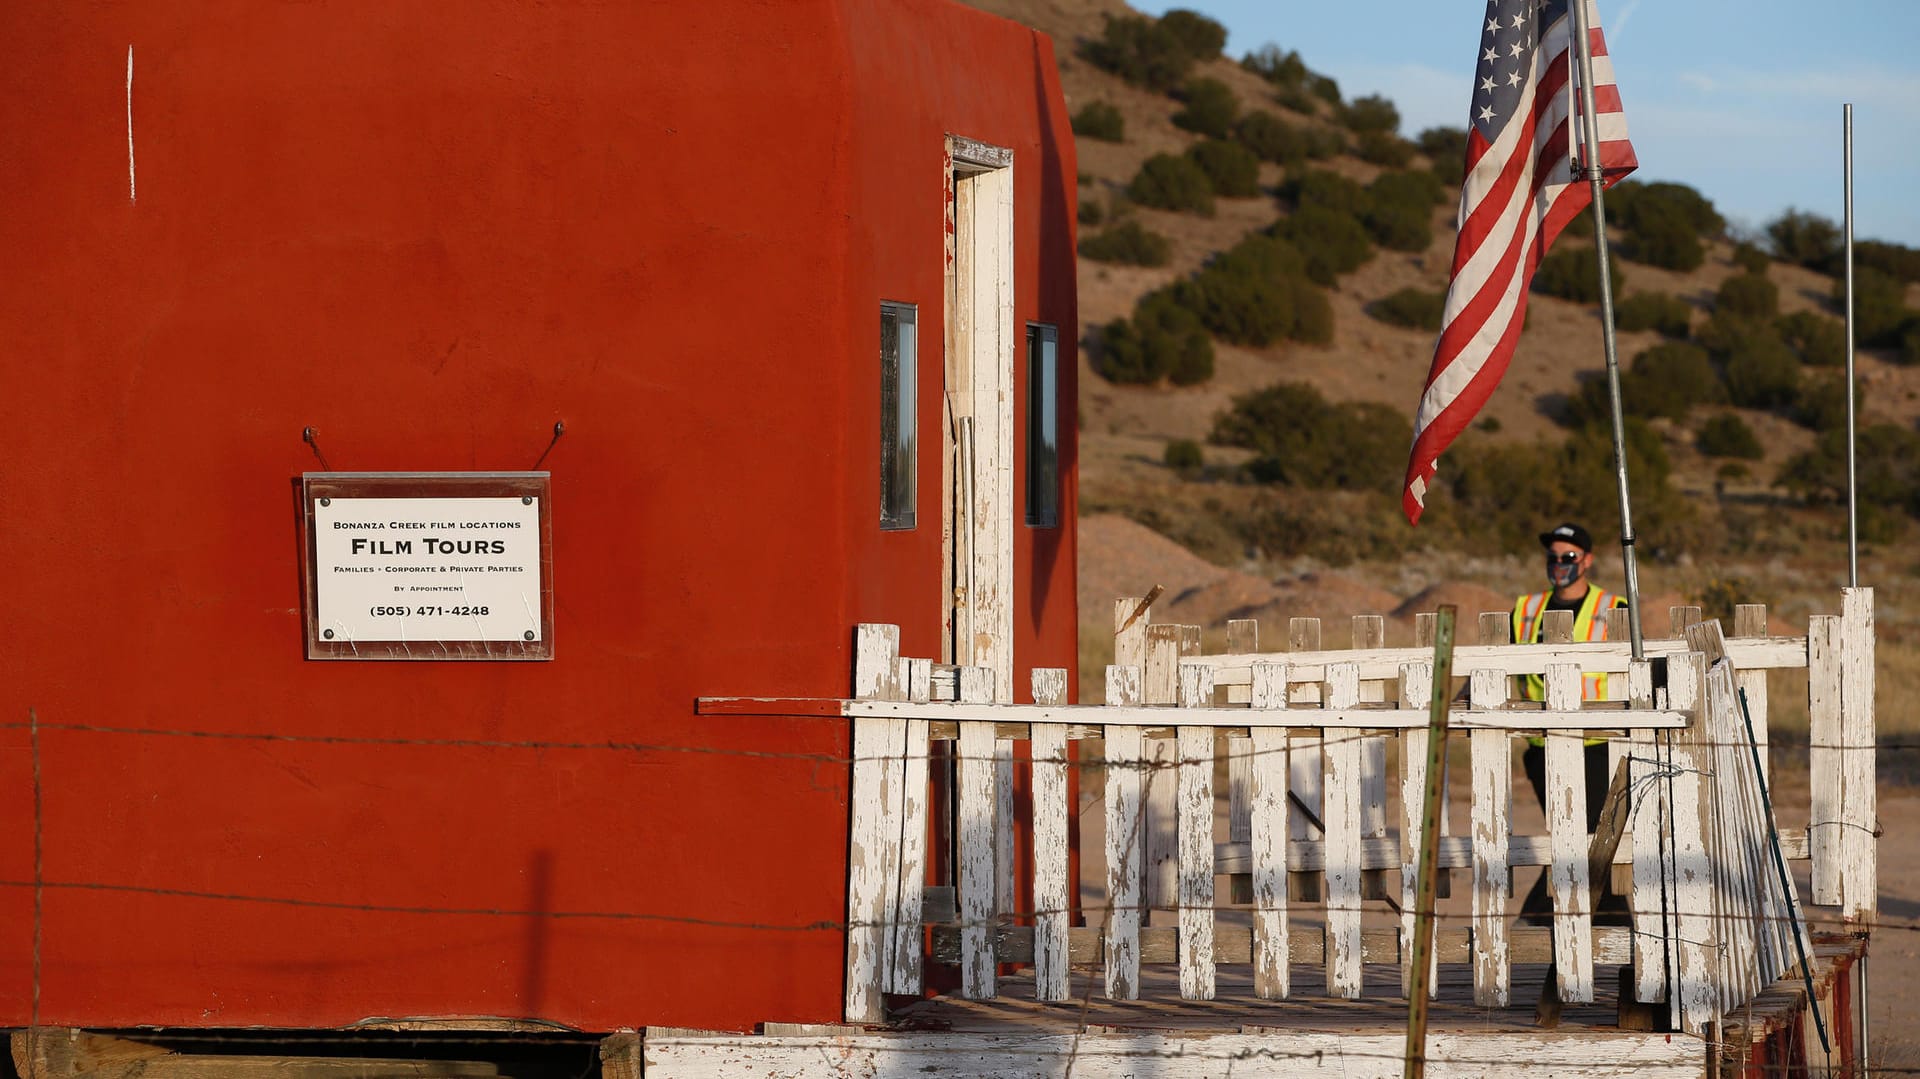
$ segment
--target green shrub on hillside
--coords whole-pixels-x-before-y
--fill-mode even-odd
[[[1337,111],[1343,107],[1341,91],[1336,80],[1329,76],[1315,73],[1310,75],[1307,81],[1307,90],[1316,98],[1330,105]]]
[[[1159,18],[1159,26],[1174,37],[1189,55],[1202,60],[1218,57],[1224,48],[1227,38],[1227,29],[1219,22],[1198,12],[1187,9],[1170,9]]]
[[[1716,362],[1724,364],[1736,354],[1758,342],[1768,339],[1780,340],[1780,336],[1771,323],[1758,322],[1714,312],[1694,331],[1693,340],[1707,350]]]
[[[1688,334],[1692,307],[1679,297],[1661,293],[1638,292],[1619,302],[1615,307],[1616,323],[1619,329],[1629,332],[1653,330],[1665,337],[1677,339],[1685,338]]]
[[[1375,241],[1385,248],[1403,251],[1424,251],[1432,242],[1433,207],[1443,195],[1437,179],[1426,171],[1396,171],[1383,173],[1365,190],[1366,200],[1360,216]]]
[[[1357,134],[1376,133],[1391,135],[1398,133],[1400,117],[1392,101],[1381,95],[1370,95],[1355,99],[1340,110],[1339,118],[1346,127]]]
[[[1871,268],[1856,267],[1854,278],[1854,309],[1856,341],[1859,346],[1869,348],[1899,348],[1906,324],[1913,313],[1905,305],[1905,284],[1896,278]],[[1845,296],[1845,279],[1841,277],[1835,279],[1832,286],[1832,297],[1836,310],[1844,310]]]
[[[1437,523],[1456,520],[1482,544],[1492,540],[1499,549],[1522,550],[1532,545],[1540,520],[1583,519],[1597,534],[1615,524],[1617,499],[1610,431],[1602,424],[1576,431],[1560,441],[1542,440],[1531,443],[1464,440],[1453,448],[1435,483],[1445,496],[1429,495],[1428,506]],[[1670,556],[1691,543],[1693,509],[1669,481],[1672,467],[1659,438],[1641,419],[1629,418],[1625,424],[1628,468],[1634,482],[1634,518],[1648,558]],[[1648,541],[1659,536],[1660,547]]]
[[[1236,95],[1222,82],[1209,78],[1197,78],[1186,83],[1180,95],[1185,107],[1173,115],[1172,121],[1178,127],[1215,138],[1224,139],[1230,134],[1239,115],[1239,103]]]
[[[1635,211],[1625,229],[1624,242],[1620,248],[1622,256],[1650,265],[1683,272],[1692,271],[1705,262],[1705,248],[1691,223],[1676,208],[1657,202],[1650,202]]]
[[[1075,135],[1115,143],[1124,141],[1125,133],[1124,118],[1119,109],[1111,103],[1096,101],[1086,105],[1071,117],[1071,128]]]
[[[1596,253],[1593,247],[1559,245],[1552,249],[1540,262],[1533,278],[1532,287],[1536,292],[1583,304],[1598,303],[1600,298],[1599,276]],[[1613,293],[1619,295],[1623,278],[1619,264],[1610,262],[1610,276]]]
[[[1692,408],[1725,400],[1725,392],[1706,352],[1699,347],[1678,341],[1653,346],[1635,356],[1629,369],[1621,372],[1621,403],[1626,416],[1684,420]],[[1585,380],[1567,404],[1561,419],[1574,428],[1610,423],[1611,407],[1604,377]]]
[[[1257,455],[1248,472],[1261,481],[1316,489],[1391,490],[1397,487],[1405,466],[1406,447],[1411,441],[1411,425],[1405,417],[1382,404],[1354,402],[1328,403],[1317,388],[1305,383],[1285,382],[1235,398],[1232,405],[1215,417],[1211,442],[1253,450]]]
[[[1256,109],[1246,114],[1235,127],[1234,137],[1262,160],[1288,165],[1303,162],[1307,157],[1307,142],[1298,131],[1270,111]]]
[[[1430,171],[1418,170],[1382,171],[1366,189],[1373,200],[1400,203],[1429,210],[1447,201],[1447,192],[1443,184]]]
[[[1327,293],[1303,274],[1283,279],[1291,294],[1295,322],[1289,333],[1290,338],[1303,344],[1327,345],[1332,343],[1335,325],[1335,317]]]
[[[1629,373],[1639,384],[1639,389],[1650,398],[1665,403],[1660,408],[1644,410],[1646,415],[1668,415],[1680,419],[1694,406],[1715,403],[1724,399],[1725,392],[1706,352],[1699,347],[1681,342],[1665,342],[1642,351],[1633,358]]]
[[[1209,217],[1214,213],[1213,193],[1210,181],[1198,164],[1186,156],[1161,153],[1149,158],[1129,184],[1128,196],[1141,205],[1170,210],[1194,212]]]
[[[1857,488],[1861,509],[1874,505],[1896,508],[1909,515],[1920,514],[1920,434],[1895,424],[1875,424],[1859,431],[1856,459]],[[1812,450],[1794,456],[1782,468],[1777,481],[1802,498],[1818,501],[1844,502],[1847,496],[1847,459],[1845,430],[1835,429],[1823,433]]]
[[[1704,262],[1705,250],[1700,237],[1723,233],[1726,224],[1711,202],[1688,186],[1671,183],[1643,183],[1628,180],[1616,185],[1607,196],[1608,221],[1624,230],[1623,255],[1637,261],[1678,271],[1692,271]]]
[[[1895,362],[1902,366],[1913,366],[1920,363],[1920,317],[1909,321],[1902,334],[1900,347],[1893,357]]]
[[[1076,214],[1077,221],[1083,225],[1097,225],[1105,219],[1105,212],[1101,204],[1093,199],[1084,199],[1078,203]]]
[[[1202,449],[1198,443],[1189,439],[1176,439],[1168,442],[1163,452],[1163,463],[1169,468],[1179,471],[1197,470],[1205,465]]]
[[[1386,168],[1398,169],[1404,167],[1411,161],[1415,151],[1413,144],[1391,133],[1370,131],[1357,134],[1353,153],[1363,161]]]
[[[1458,187],[1464,180],[1466,151],[1469,139],[1464,128],[1436,127],[1423,130],[1416,139],[1421,152],[1429,158],[1431,173],[1449,187]]]
[[[1804,379],[1792,411],[1794,422],[1818,432],[1828,431],[1844,427],[1846,416],[1846,402],[1845,379],[1843,374],[1829,374]],[[1857,386],[1855,397],[1856,417],[1864,398]]]
[[[1249,53],[1243,58],[1240,66],[1277,86],[1297,87],[1302,86],[1310,73],[1297,51],[1283,50],[1273,43],[1268,43]]]
[[[1306,259],[1308,278],[1323,286],[1331,286],[1340,274],[1351,272],[1372,258],[1373,253],[1366,228],[1350,214],[1311,203],[1301,207],[1280,224],[1280,234],[1295,246]]]
[[[1743,241],[1735,246],[1732,256],[1732,262],[1748,274],[1765,275],[1773,262],[1770,256],[1756,245],[1750,242]]]
[[[1210,138],[1190,148],[1188,154],[1207,176],[1216,195],[1223,197],[1252,197],[1260,194],[1259,179],[1259,160],[1252,151],[1240,143]]]
[[[1696,436],[1696,447],[1702,454],[1712,457],[1735,458],[1755,461],[1764,457],[1764,451],[1753,431],[1737,414],[1721,413],[1708,418],[1702,425]]]
[[[1801,365],[1797,355],[1777,336],[1769,333],[1756,336],[1725,362],[1725,379],[1729,400],[1739,407],[1767,409],[1791,406],[1800,395]]]
[[[1823,273],[1830,273],[1838,267],[1842,252],[1843,238],[1841,231],[1832,221],[1819,215],[1791,208],[1765,227],[1775,257]]]
[[[1440,329],[1444,313],[1445,294],[1408,287],[1399,290],[1367,306],[1366,310],[1375,319],[1393,325],[1436,332]]]
[[[1078,247],[1079,254],[1090,259],[1104,262],[1152,267],[1164,266],[1170,260],[1170,243],[1167,238],[1144,227],[1138,221],[1126,220],[1103,231],[1083,238]]]
[[[1275,236],[1255,234],[1213,260],[1194,277],[1171,288],[1175,300],[1196,314],[1204,326],[1221,339],[1255,347],[1267,346],[1285,338],[1320,344],[1331,338],[1332,311],[1323,294],[1304,278],[1305,259],[1290,243]]]
[[[1869,240],[1856,242],[1855,249],[1856,267],[1868,267],[1908,283],[1920,281],[1920,249],[1893,243]]]
[[[1430,209],[1393,202],[1376,202],[1367,209],[1362,221],[1372,239],[1382,247],[1392,250],[1407,252],[1421,252],[1426,250],[1432,242],[1432,213]]]
[[[1724,281],[1715,296],[1714,309],[1717,314],[1750,319],[1772,319],[1778,312],[1778,290],[1772,281],[1763,276],[1749,273],[1731,276]]]
[[[1842,365],[1845,361],[1845,326],[1841,321],[1812,311],[1801,311],[1779,317],[1775,322],[1775,330],[1799,354],[1804,364],[1821,367]]]
[[[1363,214],[1371,204],[1371,198],[1366,188],[1350,178],[1328,169],[1310,168],[1290,172],[1278,190],[1279,197],[1297,209],[1316,206],[1357,217]]]
[[[1161,22],[1138,16],[1117,16],[1107,15],[1101,38],[1086,42],[1081,54],[1093,64],[1133,84],[1158,92],[1170,91],[1184,80],[1198,58],[1187,47],[1178,34]]]
[[[1162,291],[1148,294],[1137,304],[1132,319],[1117,319],[1103,327],[1098,344],[1099,371],[1109,382],[1151,385],[1167,378],[1178,384],[1190,384],[1210,378],[1213,366],[1213,345],[1197,316]]]

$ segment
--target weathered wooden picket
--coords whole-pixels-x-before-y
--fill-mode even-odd
[[[1318,619],[1293,619],[1287,652],[1260,652],[1253,623],[1230,624],[1227,654],[1202,655],[1199,627],[1153,624],[1139,598],[1115,601],[1115,653],[1101,705],[1067,705],[1067,671],[1030,670],[1031,705],[995,701],[993,672],[900,657],[894,626],[858,627],[853,698],[834,703],[855,727],[845,1015],[849,1022],[879,1022],[886,994],[920,993],[928,954],[958,965],[963,997],[994,998],[997,963],[1030,963],[1039,1000],[1067,1000],[1072,967],[1100,970],[1093,991],[1121,1001],[1140,994],[1142,964],[1177,963],[1181,998],[1212,999],[1219,964],[1251,964],[1258,998],[1288,998],[1294,965],[1323,966],[1328,994],[1358,999],[1364,963],[1399,963],[1406,990],[1431,676],[1431,647],[1385,647],[1378,616],[1355,618],[1353,649],[1322,649]],[[1439,866],[1470,871],[1471,924],[1437,932],[1435,964],[1471,964],[1474,1004],[1493,1009],[1513,1004],[1512,964],[1552,961],[1561,1000],[1593,1001],[1596,965],[1632,965],[1639,1001],[1667,1003],[1675,1026],[1696,1034],[1762,991],[1796,963],[1793,892],[1781,887],[1766,846],[1775,823],[1788,859],[1812,860],[1812,902],[1863,923],[1875,907],[1872,590],[1846,589],[1840,616],[1813,616],[1808,637],[1767,637],[1764,607],[1740,607],[1731,638],[1689,608],[1674,608],[1672,637],[1646,641],[1644,660],[1632,661],[1623,628],[1611,642],[1570,644],[1571,622],[1549,614],[1545,644],[1512,645],[1506,611],[1479,617],[1480,644],[1457,647],[1452,668],[1467,690],[1450,723],[1467,750],[1472,819],[1458,836],[1443,822]],[[1767,669],[1808,668],[1812,804],[1806,824],[1764,819],[1740,691],[1766,759]],[[1596,926],[1591,908],[1583,739],[1607,734],[1612,763],[1627,765],[1630,834],[1613,857],[1617,889],[1630,897],[1631,926]],[[1104,795],[1106,903],[1079,911],[1070,866],[1071,777],[1099,772]],[[929,752],[939,741],[954,743],[953,894],[928,890]],[[1545,737],[1547,834],[1513,834],[1513,739]],[[1511,868],[1549,866],[1552,926],[1513,925]],[[1364,927],[1367,900],[1397,897],[1399,930]],[[1617,701],[1581,701],[1581,672],[1609,672]],[[1509,699],[1516,675],[1544,674],[1545,705]],[[1014,818],[1015,775],[1029,769],[1031,820]],[[1018,896],[1012,853],[1030,852],[1031,896]],[[706,701],[707,711],[779,709],[779,701]],[[1399,795],[1390,799],[1388,741],[1398,743]],[[1239,905],[1214,890],[1221,875],[1240,885]],[[1225,841],[1216,836],[1217,798],[1225,795]],[[1217,915],[1237,906],[1249,915],[1226,925]],[[1431,616],[1421,616],[1415,636],[1430,642]],[[1296,923],[1304,905],[1325,928]]]

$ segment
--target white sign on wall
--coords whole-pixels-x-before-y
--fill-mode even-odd
[[[308,524],[308,650],[310,658],[428,659],[467,658],[551,658],[551,599],[549,578],[546,473],[521,474],[310,474],[305,481]]]

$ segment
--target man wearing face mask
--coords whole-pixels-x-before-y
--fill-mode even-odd
[[[1539,536],[1545,555],[1549,589],[1519,596],[1511,616],[1515,643],[1541,643],[1546,611],[1566,610],[1574,613],[1573,639],[1576,643],[1608,640],[1607,610],[1627,605],[1623,597],[1595,586],[1587,579],[1594,559],[1590,533],[1578,524],[1564,523]],[[1596,831],[1608,784],[1606,739],[1590,738],[1584,743],[1588,833]],[[1537,736],[1529,739],[1522,759],[1524,771],[1544,809],[1545,803],[1545,740]],[[1522,904],[1523,917],[1551,911],[1545,872]],[[1605,673],[1588,672],[1582,675],[1583,700],[1608,699],[1608,679]],[[1523,695],[1529,701],[1545,700],[1544,676],[1532,674],[1524,676]]]

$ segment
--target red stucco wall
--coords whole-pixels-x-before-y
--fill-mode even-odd
[[[837,721],[695,717],[697,695],[845,693],[854,620],[899,620],[910,653],[937,650],[938,462],[924,459],[920,531],[882,536],[877,529],[877,301],[921,294],[922,430],[934,430],[940,366],[940,134],[948,129],[1015,147],[1021,215],[1018,316],[1063,326],[1062,400],[1072,402],[1072,151],[1044,39],[941,0],[641,6],[31,5],[0,10],[0,244],[13,268],[0,308],[8,391],[0,410],[1,544],[15,625],[0,668],[0,1025],[31,1015],[35,820],[43,851],[41,1023],[334,1026],[374,1015],[535,1016],[593,1029],[652,1024],[743,1028],[761,1020],[831,1021],[840,1010],[843,937],[807,925],[845,917],[845,765],[849,731]],[[552,450],[557,659],[547,664],[315,663],[302,660],[294,478],[320,466],[299,436],[310,423],[333,469],[527,469],[563,417],[569,431]],[[1061,531],[1021,534],[1020,575],[1043,583],[1019,614],[1020,665],[1073,665],[1071,496]],[[369,744],[390,738],[663,746],[544,749]],[[131,44],[138,200],[128,198],[126,56]],[[292,743],[147,731],[335,737]]]

